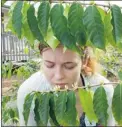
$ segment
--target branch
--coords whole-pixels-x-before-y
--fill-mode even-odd
[[[110,8],[110,5],[107,5],[95,3],[95,5],[101,6],[104,7]],[[74,1],[75,0],[71,0],[67,1],[68,0],[64,1],[66,0],[62,0],[62,3],[73,3]],[[81,2],[82,5],[92,5],[89,3],[83,3],[79,0],[77,0],[77,2]],[[53,0],[50,2],[55,3],[59,3],[59,1],[57,0]],[[122,7],[120,7],[121,8],[122,10]]]
[[[69,89],[68,86],[64,86],[66,87],[63,89],[60,88],[60,86],[55,86],[53,90],[49,91],[43,91],[43,93],[47,93],[48,92],[52,93],[56,91],[66,91],[75,90],[73,91],[77,90],[76,91],[80,88],[84,89],[85,88],[89,88],[103,85],[116,85],[120,83],[118,82],[111,82],[107,83],[104,83],[91,85],[79,87],[76,85],[72,85],[72,89]],[[33,92],[37,92],[39,91],[35,91]]]

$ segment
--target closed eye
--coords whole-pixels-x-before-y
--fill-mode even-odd
[[[45,66],[49,68],[53,68],[55,64],[54,63],[49,61],[45,61],[44,64],[47,65]]]
[[[65,63],[64,65],[66,69],[72,69],[77,66],[77,63],[72,63],[68,62],[70,63]]]

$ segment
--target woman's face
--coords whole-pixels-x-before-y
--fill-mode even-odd
[[[76,53],[70,50],[66,50],[64,54],[63,51],[63,46],[59,46],[61,47],[56,48],[54,52],[51,48],[49,48],[47,49],[42,52],[43,66],[42,65],[43,71],[48,81],[53,85],[58,85],[62,88],[66,87],[64,86],[67,85],[69,87],[71,87],[73,83],[77,83],[79,84],[81,82],[80,79],[81,66],[82,64],[80,56]]]

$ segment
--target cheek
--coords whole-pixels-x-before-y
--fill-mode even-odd
[[[49,82],[51,82],[52,78],[53,78],[53,74],[52,70],[51,70],[44,65],[42,66],[43,72]]]
[[[79,78],[80,78],[80,73],[82,72],[80,71],[81,69],[80,69],[81,67],[77,67],[75,69],[68,71],[67,70],[65,71],[66,72],[65,74],[66,74],[66,77],[68,81],[68,83],[72,84],[72,83],[74,83],[79,81]],[[66,71],[67,71],[67,72]]]

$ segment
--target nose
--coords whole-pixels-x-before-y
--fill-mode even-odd
[[[55,80],[57,81],[61,81],[60,80],[64,79],[64,72],[62,68],[61,67],[57,67],[55,71],[55,75],[54,73],[55,76]]]

